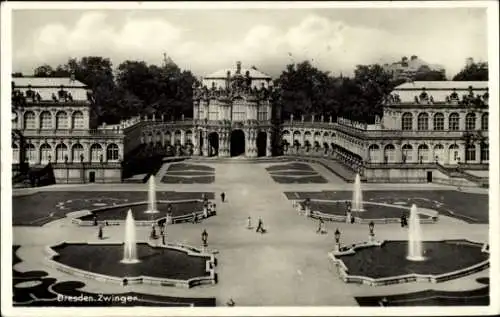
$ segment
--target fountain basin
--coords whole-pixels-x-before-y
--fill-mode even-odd
[[[409,219],[410,213],[410,208],[406,206],[382,203],[363,201],[363,211],[359,212],[353,211],[351,215],[355,218],[355,223],[368,223],[372,221],[376,224],[400,223],[403,212]],[[327,200],[311,199],[310,202],[311,217],[316,219],[320,218],[324,220],[338,222],[346,222],[346,212],[345,203],[350,201],[348,200]],[[433,210],[425,209],[426,210],[419,209],[418,211],[420,223],[430,224],[438,221],[438,212]],[[302,210],[305,204],[301,201],[296,204],[296,207]]]
[[[482,244],[463,240],[422,241],[425,260],[421,261],[411,261],[407,259],[408,241],[404,241],[387,241],[376,244],[363,243],[341,248],[339,252],[329,252],[329,257],[335,264],[342,279],[347,283],[355,283],[376,286],[414,282],[423,282],[438,283],[462,277],[489,268],[489,253],[485,251]]]
[[[88,211],[83,215],[79,215],[72,220],[72,222],[81,226],[94,226],[94,216],[97,215],[98,221],[105,221],[110,225],[122,225],[125,221],[128,210],[131,209],[137,226],[149,226],[153,223],[165,221],[169,203],[172,205],[172,223],[177,223],[191,221],[193,212],[197,214],[199,219],[203,216],[203,199],[191,199],[187,200],[180,200],[172,201],[158,200],[156,206],[160,213],[145,213],[148,209],[148,201],[123,204],[94,209]],[[208,212],[208,216],[215,215],[215,212]]]
[[[99,281],[125,285],[140,284],[148,284],[188,288],[202,284],[215,284],[217,280],[215,269],[215,255],[203,253],[199,250],[189,246],[178,244],[170,244],[159,246],[148,243],[137,243],[138,264],[126,264],[121,262],[123,255],[123,244],[103,243],[63,243],[56,246],[47,247],[49,265],[64,273],[81,277],[93,279]]]

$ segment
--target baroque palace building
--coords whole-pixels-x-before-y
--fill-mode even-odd
[[[358,172],[366,182],[436,182],[459,185],[479,186],[487,183],[489,154],[488,141],[488,82],[461,82],[447,81],[409,82],[396,87],[384,103],[383,116],[371,125],[351,121],[345,118],[305,117],[280,120],[280,109],[273,107],[273,99],[280,91],[272,85],[271,77],[254,68],[244,69],[239,61],[234,68],[221,70],[202,78],[201,85],[193,87],[193,118],[168,121],[163,116],[137,117],[126,120],[116,126],[103,126],[96,129],[89,129],[89,99],[91,95],[81,83],[67,79],[50,79],[16,78],[16,91],[21,91],[26,97],[26,104],[16,110],[13,116],[13,155],[14,163],[24,160],[41,167],[48,162],[53,162],[57,182],[69,181],[64,173],[70,173],[69,182],[118,181],[124,177],[120,175],[120,163],[129,161],[139,148],[147,155],[153,153],[169,156],[214,156],[218,157],[243,156],[252,158],[282,155],[328,165],[329,169],[349,181]],[[25,160],[19,150],[21,136],[25,139]],[[61,87],[71,93],[72,98],[59,98]],[[35,91],[35,99],[30,99],[27,94],[30,89]],[[37,101],[38,93],[44,97]]]
[[[32,172],[50,165],[57,183],[115,182],[121,180],[121,161],[123,157],[123,134],[117,128],[107,128],[91,129],[91,122],[90,101],[93,95],[84,84],[71,78],[49,78],[21,77],[12,79],[12,159],[14,175],[23,170],[23,165],[28,165]]]

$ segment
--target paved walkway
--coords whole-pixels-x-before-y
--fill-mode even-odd
[[[367,240],[368,229],[365,225],[357,225],[328,223],[329,235],[316,235],[317,222],[298,215],[284,195],[283,191],[350,190],[353,184],[346,184],[320,166],[313,166],[331,182],[327,184],[276,184],[265,170],[266,164],[247,164],[224,162],[224,164],[208,164],[216,169],[216,180],[214,184],[198,185],[185,185],[158,184],[158,190],[192,191],[212,191],[216,193],[217,215],[197,224],[176,224],[168,228],[168,240],[200,246],[202,230],[207,228],[209,247],[217,249],[219,284],[212,286],[202,286],[191,289],[182,289],[141,285],[124,287],[90,280],[84,280],[59,272],[46,266],[43,252],[44,246],[64,241],[79,242],[97,240],[97,228],[76,227],[65,218],[42,227],[14,227],[14,243],[22,245],[18,255],[26,261],[15,267],[21,271],[42,268],[62,280],[83,280],[86,284],[86,290],[97,292],[114,292],[135,291],[173,296],[200,297],[216,296],[219,305],[223,305],[231,296],[238,306],[271,305],[290,306],[314,305],[357,306],[354,296],[399,293],[403,293],[431,288],[453,290],[462,290],[480,287],[475,278],[489,275],[486,271],[458,280],[437,284],[408,284],[380,287],[373,287],[345,284],[339,278],[327,256],[333,245],[333,231],[338,227],[342,233],[342,240],[345,244]],[[439,223],[423,226],[424,236],[428,239],[468,238],[477,241],[488,241],[488,225],[471,225],[456,219],[441,216]],[[53,186],[44,190],[137,190],[146,191],[145,184],[104,185],[93,184],[67,187]],[[378,239],[406,239],[406,230],[402,230],[399,225],[386,225],[375,228]],[[450,189],[444,186],[416,185],[402,187],[398,184],[365,184],[364,189],[390,190],[413,189]],[[109,242],[121,242],[123,238],[123,227],[109,227],[104,230]],[[253,225],[261,216],[268,233],[260,234],[246,228],[248,215],[252,217]],[[137,237],[140,242],[148,239],[149,228],[137,227]],[[226,191],[227,203],[221,203],[219,195],[221,191]]]

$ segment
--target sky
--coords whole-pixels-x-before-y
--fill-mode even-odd
[[[110,58],[115,67],[125,60],[142,60],[152,64],[161,65],[164,52],[181,68],[190,70],[197,76],[203,76],[220,69],[234,66],[237,61],[241,61],[244,67],[256,66],[259,70],[276,77],[290,63],[308,60],[321,70],[350,75],[357,64],[395,62],[403,56],[417,55],[426,62],[444,66],[450,78],[464,67],[466,57],[472,57],[477,61],[487,61],[487,16],[485,8],[388,8],[384,9],[342,8],[322,9],[273,9],[181,10],[177,9],[151,10],[12,10],[12,44],[13,72],[22,72],[26,75],[32,74],[35,67],[44,64],[55,66],[66,62],[70,57],[101,56]]]

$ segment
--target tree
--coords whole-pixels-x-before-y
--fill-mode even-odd
[[[472,63],[466,66],[458,73],[453,77],[453,81],[487,81],[489,80],[488,62],[479,62],[477,63]]]
[[[49,65],[47,64],[45,64],[35,68],[34,73],[34,77],[52,77],[54,72],[53,68]]]
[[[281,95],[279,101],[281,108],[286,119],[292,114],[297,117],[307,114],[322,113],[329,110],[327,109],[331,106],[331,102],[328,98],[333,81],[329,76],[328,72],[322,72],[311,65],[308,60],[298,64],[290,64],[286,66],[286,70],[282,72],[281,76],[276,81],[274,84],[281,87]]]

